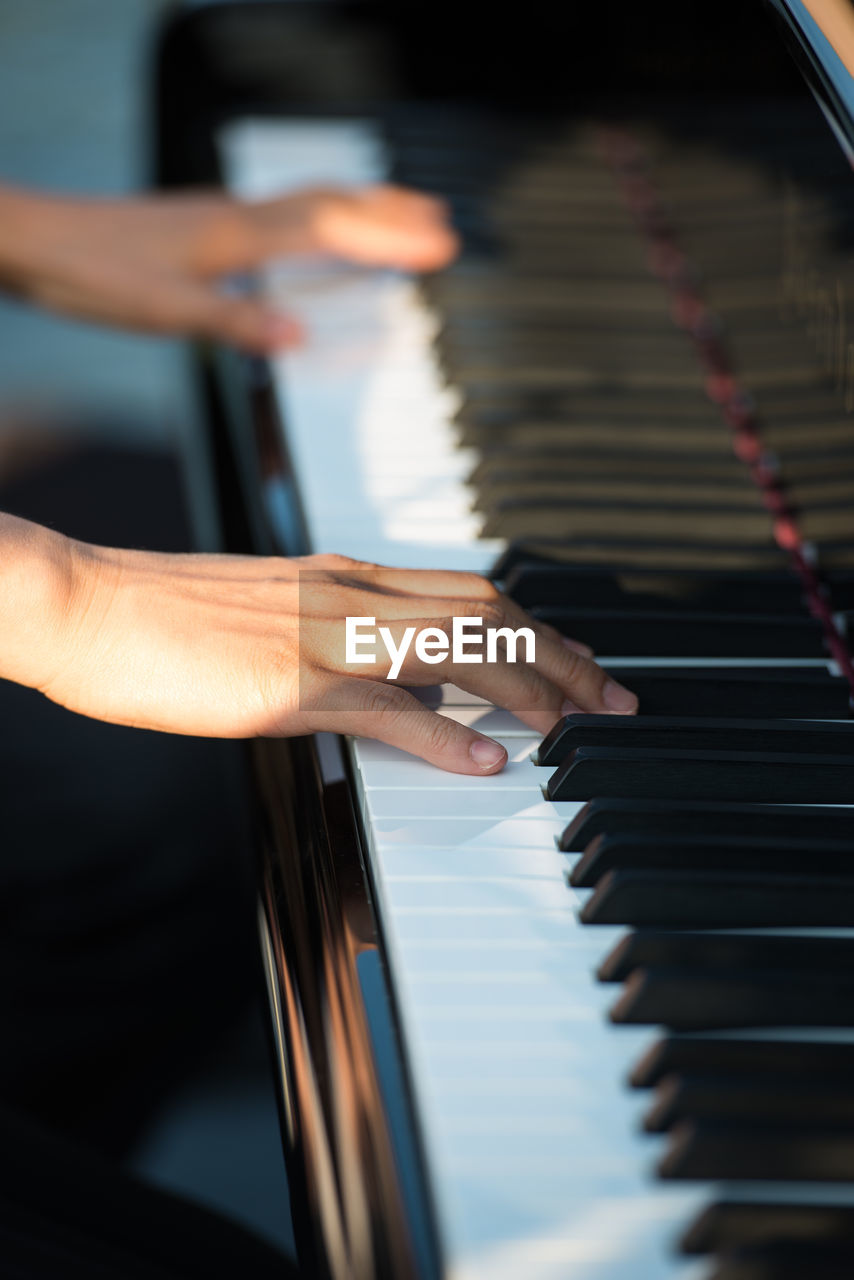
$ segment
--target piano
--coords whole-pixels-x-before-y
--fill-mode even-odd
[[[296,1238],[307,1276],[476,1280],[778,1280],[849,1277],[854,1271],[854,756],[849,618],[854,605],[854,330],[850,248],[854,187],[844,150],[854,142],[854,83],[844,41],[848,6],[781,0],[767,6],[713,6],[707,41],[681,46],[690,84],[672,84],[672,43],[688,34],[678,11],[662,5],[652,38],[634,48],[639,6],[620,16],[620,97],[588,87],[613,49],[595,42],[574,53],[572,91],[555,95],[553,76],[568,54],[526,26],[519,47],[541,49],[546,88],[512,64],[472,61],[483,23],[460,11],[458,56],[425,87],[437,35],[379,5],[224,4],[188,7],[164,32],[159,50],[158,173],[164,184],[219,179],[249,198],[309,182],[396,179],[446,194],[465,241],[459,263],[430,280],[309,262],[271,265],[256,283],[304,318],[308,343],[269,363],[211,349],[199,356],[225,547],[271,554],[335,551],[384,564],[474,569],[491,575],[527,609],[583,641],[642,698],[636,720],[567,716],[542,742],[515,715],[446,686],[425,694],[442,713],[500,738],[511,761],[500,775],[479,779],[446,774],[383,744],[325,736],[249,747],[261,872],[259,917]],[[782,45],[788,42],[813,91],[803,88]]]

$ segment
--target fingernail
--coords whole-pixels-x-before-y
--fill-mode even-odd
[[[566,716],[574,714],[581,714],[581,709],[570,700],[565,700],[562,704],[560,712],[561,716]]]
[[[637,709],[638,701],[636,695],[612,680],[607,680],[603,689],[603,701],[610,712],[621,714],[633,713]]]
[[[595,651],[589,646],[581,642],[576,641],[568,637],[562,637],[563,644],[568,648],[584,657],[592,657]]]
[[[470,747],[470,755],[477,766],[484,771],[491,770],[506,761],[507,754],[504,748],[498,744],[486,739],[476,739]]]

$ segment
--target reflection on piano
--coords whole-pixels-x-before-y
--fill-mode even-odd
[[[283,1116],[298,1235],[310,1275],[649,1280],[701,1274],[727,1280],[849,1277],[854,1270],[854,783],[848,614],[854,607],[854,343],[848,247],[854,188],[845,160],[811,99],[793,93],[779,98],[643,100],[624,112],[529,113],[435,102],[273,119],[231,110],[219,137],[227,181],[248,196],[323,179],[371,181],[388,175],[447,195],[467,243],[459,264],[431,281],[306,263],[272,268],[262,282],[304,318],[311,342],[252,375],[242,408],[230,411],[241,374],[221,355],[212,374],[247,500],[242,537],[263,552],[339,551],[372,561],[490,571],[524,607],[582,641],[642,697],[636,720],[567,716],[542,743],[515,716],[448,687],[434,692],[441,713],[497,736],[510,755],[503,774],[482,779],[443,774],[399,751],[368,741],[256,744],[264,865],[263,935],[283,1086]],[[815,40],[806,6],[790,4],[802,53],[822,68],[819,89],[845,133],[844,68]]]

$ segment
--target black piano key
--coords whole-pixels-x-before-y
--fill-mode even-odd
[[[850,718],[850,689],[844,677],[831,675],[826,668],[670,667],[640,667],[622,663],[607,667],[616,679],[637,693],[642,713],[649,715],[807,718],[844,720]]]
[[[504,369],[528,365],[557,367],[568,358],[580,366],[600,372],[609,372],[617,363],[635,372],[647,362],[650,349],[657,351],[656,370],[660,374],[691,368],[691,354],[678,330],[662,330],[639,341],[637,335],[618,325],[596,333],[586,332],[584,318],[567,316],[563,329],[538,330],[518,325],[490,332],[465,330],[459,326],[444,328],[437,336],[434,349],[452,381],[465,378],[470,370],[479,370],[491,364]],[[478,234],[489,235],[487,228],[482,225],[476,229]]]
[[[690,504],[650,507],[640,503],[621,503],[617,512],[610,504],[578,501],[571,503],[504,504],[500,511],[490,514],[483,523],[482,534],[510,539],[523,537],[560,536],[573,544],[578,540],[611,536],[617,526],[623,536],[656,538],[679,545],[685,539],[728,547],[747,545],[762,548],[772,541],[773,523],[770,513],[758,506],[755,510],[734,510],[725,505]],[[846,539],[851,533],[850,514],[846,512],[846,524],[833,536]],[[828,535],[824,532],[821,541],[828,541]]]
[[[537,763],[546,767],[558,764],[574,749],[581,746],[655,748],[675,750],[729,750],[837,754],[854,756],[854,722],[823,723],[788,719],[718,718],[713,717],[693,718],[689,713],[684,716],[654,716],[643,713],[630,717],[578,714],[573,713],[558,721],[539,746],[537,753]]]
[[[557,383],[543,382],[539,385],[505,383],[500,386],[486,378],[472,384],[456,415],[457,422],[495,429],[521,421],[551,421],[562,425],[575,422],[615,422],[627,427],[650,424],[679,428],[674,434],[708,428],[710,440],[716,427],[720,434],[714,438],[713,448],[729,449],[732,445],[721,430],[720,409],[693,391],[675,386],[668,388],[621,385],[615,382],[569,389]],[[804,423],[835,426],[845,421],[835,387],[801,389],[794,385],[778,395],[766,389],[761,400],[765,420],[791,435],[793,448],[807,454],[815,454],[815,441],[804,439]],[[591,301],[607,292],[607,282],[600,282],[588,292]],[[655,299],[656,284],[649,289],[644,285],[638,290],[646,298]],[[508,289],[496,282],[496,296],[506,302]],[[511,286],[517,300],[522,297],[524,285],[515,281]],[[451,288],[458,288],[462,282],[454,282]],[[480,292],[487,293],[481,281]],[[844,442],[850,445],[850,434]]]
[[[559,423],[611,421],[630,427],[636,424],[657,423],[682,428],[721,428],[720,410],[701,396],[679,387],[667,389],[623,386],[611,383],[591,388],[582,386],[570,391],[559,385],[545,382],[538,386],[506,385],[499,387],[487,380],[471,386],[456,415],[457,421],[496,429],[523,420],[541,420]],[[766,418],[784,425],[799,424],[802,433],[804,421],[841,421],[838,394],[831,388],[822,393],[813,388],[806,392],[792,386],[785,396],[763,395],[762,404]],[[524,287],[519,281],[511,287],[517,300],[521,299]],[[656,286],[641,289],[643,296],[654,300]],[[506,302],[508,290],[494,282],[498,296]],[[601,282],[589,297],[604,296]],[[805,452],[814,453],[814,446],[800,441]],[[715,441],[730,446],[723,432]],[[488,289],[481,284],[480,292],[485,295]],[[459,291],[460,281],[450,285]]]
[[[593,888],[607,872],[620,869],[645,868],[683,870],[743,870],[760,874],[799,873],[843,875],[854,874],[854,845],[848,842],[799,841],[760,837],[755,838],[695,836],[647,833],[620,833],[595,837],[569,872],[569,883],[575,888]]]
[[[829,1182],[854,1180],[854,1134],[810,1128],[770,1131],[743,1125],[732,1126],[691,1121],[682,1123],[672,1131],[670,1144],[658,1167],[659,1176],[667,1179],[696,1180],[824,1181]]]
[[[836,1078],[836,1083],[854,1080],[854,1043],[829,1039],[729,1038],[691,1034],[671,1034],[657,1041],[634,1066],[628,1081],[634,1088],[651,1088],[672,1073],[714,1074],[718,1076],[751,1074],[760,1079],[787,1076],[806,1076],[819,1075]]]
[[[784,1080],[729,1077],[725,1081],[709,1076],[671,1076],[660,1084],[643,1119],[644,1131],[662,1134],[684,1120],[731,1123],[742,1121],[752,1126],[789,1127],[793,1122],[800,1126],[830,1127],[834,1130],[854,1133],[854,1087],[818,1078]]]
[[[620,493],[630,481],[641,497],[649,496],[650,491],[671,497],[674,486],[685,484],[691,492],[714,486],[716,494],[723,489],[723,501],[731,501],[731,467],[733,463],[744,473],[743,465],[733,455],[667,450],[621,450],[621,462],[615,472],[614,449],[607,441],[597,442],[594,436],[586,436],[571,444],[538,427],[528,436],[500,437],[478,445],[479,460],[467,477],[481,506],[487,508],[498,499],[513,496],[515,480],[531,486],[547,475],[549,487],[568,483],[570,493],[578,494],[580,485],[592,484],[599,494]],[[542,603],[570,604],[574,597],[565,591],[553,599],[545,598]],[[849,461],[837,463],[837,469],[845,475],[854,470],[854,454]],[[605,572],[622,573],[625,567],[621,562],[603,565]],[[747,491],[743,484],[735,487],[740,502],[745,500]],[[805,467],[798,467],[799,480]]]
[[[777,570],[786,568],[790,563],[788,553],[775,545],[703,543],[684,537],[678,544],[660,539],[620,536],[610,536],[600,535],[594,538],[576,538],[570,541],[560,538],[528,538],[516,540],[497,560],[491,576],[503,579],[515,564],[528,562],[536,556],[547,562],[570,562],[581,565],[611,564],[616,560],[626,568],[655,566],[663,569],[685,570],[702,569],[721,572],[746,569]],[[854,555],[847,553],[846,566],[854,563]],[[842,562],[835,555],[834,566],[838,570]]]
[[[600,468],[586,467],[568,475],[569,467],[556,456],[546,474],[531,469],[526,458],[521,455],[511,470],[490,474],[471,486],[475,490],[473,506],[485,519],[498,518],[508,505],[573,504],[583,501],[619,510],[628,501],[657,509],[688,502],[732,509],[754,511],[761,500],[755,488],[721,481],[718,477],[705,475],[702,468],[693,467],[686,460],[684,474],[657,480],[639,473],[631,477],[620,472],[607,474],[604,463]],[[850,503],[854,497],[854,482],[842,488],[841,481],[832,492],[826,486],[805,492],[811,506],[827,505],[831,492],[837,501]],[[552,607],[583,608],[584,602],[565,597],[553,603]],[[728,612],[725,603],[720,612]],[[664,608],[672,607],[666,600]]]
[[[821,624],[806,613],[781,615],[651,611],[639,614],[631,610],[617,610],[544,607],[530,608],[532,615],[566,635],[588,644],[601,656],[629,654],[640,657],[725,657],[732,658],[775,657],[780,658],[827,657]]]
[[[599,882],[579,914],[585,924],[614,924],[673,928],[848,927],[854,919],[854,876],[808,875],[769,875],[733,872],[683,872],[648,870],[621,870],[608,872]]]
[[[699,1031],[792,1025],[803,1027],[849,1027],[854,1025],[854,978],[851,974],[813,973],[804,978],[795,971],[742,972],[729,975],[677,969],[636,969],[628,979],[618,999],[609,1011],[611,1021],[619,1025],[662,1025],[677,1031]]]
[[[462,445],[481,451],[491,444],[515,453],[523,465],[532,450],[553,456],[558,466],[570,459],[575,452],[588,453],[594,448],[608,448],[615,456],[631,445],[645,450],[652,458],[659,457],[669,461],[687,455],[687,466],[691,463],[691,456],[704,457],[718,449],[721,459],[731,456],[718,424],[699,430],[676,425],[663,429],[657,423],[628,430],[607,421],[592,422],[583,419],[572,423],[527,417],[502,427],[469,426],[457,427],[456,435]],[[560,503],[550,503],[548,519],[535,522],[529,504],[520,504],[521,510],[514,517],[512,500],[502,507],[506,525],[518,526],[519,532],[512,528],[505,529],[505,537],[537,541],[568,536]],[[664,540],[669,535],[642,531],[634,522],[630,531],[622,529],[622,504],[619,510],[611,512],[611,524],[606,526],[637,537]],[[707,544],[712,540],[706,531],[689,531],[684,535],[693,542]],[[757,521],[751,521],[743,539],[746,543],[755,533]],[[732,532],[723,531],[717,541],[732,546]],[[722,519],[732,508],[725,503],[720,513]],[[574,523],[569,530],[579,537],[582,531]]]
[[[747,613],[794,613],[803,608],[803,592],[800,584],[791,573],[732,573],[725,575],[699,571],[692,574],[643,569],[632,572],[564,566],[521,564],[511,571],[503,585],[506,593],[526,610],[536,606],[675,610],[695,608],[710,612]]]
[[[608,747],[581,747],[574,749],[547,782],[547,795],[552,801],[585,800],[594,796],[649,797],[673,799],[711,799],[818,804],[854,804],[854,767],[849,757],[839,755],[769,752],[639,749]]]
[[[598,980],[606,982],[624,982],[638,969],[664,969],[726,975],[751,971],[823,974],[827,973],[854,974],[854,932],[849,936],[771,934],[763,932],[748,934],[644,930],[631,932],[621,939],[603,960],[597,971]]]
[[[598,797],[589,801],[565,829],[559,840],[559,847],[565,852],[582,852],[597,835],[642,832],[747,838],[758,837],[806,840],[818,837],[830,841],[854,841],[854,808],[838,806],[801,806],[732,802],[675,801],[644,798]]]
[[[734,1250],[770,1241],[801,1241],[807,1243],[835,1244],[854,1250],[854,1205],[835,1204],[831,1201],[801,1204],[785,1201],[749,1200],[720,1200],[704,1208],[683,1234],[679,1242],[680,1252],[691,1255],[697,1255]]]
[[[657,496],[669,501],[682,488],[704,500],[719,499],[739,505],[757,496],[751,477],[736,457],[699,457],[695,454],[646,455],[640,451],[626,451],[616,463],[613,452],[589,442],[576,450],[536,446],[519,447],[496,443],[482,449],[477,464],[469,474],[469,483],[476,491],[479,509],[489,509],[492,505],[519,492],[526,497],[542,492],[552,496],[580,497],[590,485],[596,495],[617,501],[631,491],[643,498]],[[854,481],[854,460],[849,468],[837,465],[833,477],[798,478],[800,486],[807,485],[805,492],[818,500],[850,497]],[[574,598],[565,580],[562,591],[553,591],[553,599],[543,599],[541,603],[570,604]]]
[[[843,1246],[838,1247],[818,1241],[789,1243],[783,1246],[772,1244],[745,1249],[722,1256],[705,1276],[703,1280],[850,1280],[854,1263],[850,1250]]]
[[[854,609],[854,574],[843,571],[829,573],[824,575],[825,584],[836,607],[841,609],[850,610]]]

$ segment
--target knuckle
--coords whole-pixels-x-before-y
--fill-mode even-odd
[[[355,695],[355,710],[366,718],[386,723],[397,718],[403,713],[406,703],[406,696],[403,690],[393,685],[371,681],[362,681]]]
[[[463,613],[465,617],[481,619],[485,627],[499,627],[505,624],[505,613],[499,600],[467,600],[463,607]]]
[[[526,702],[534,708],[549,706],[553,701],[555,690],[534,670],[523,667],[518,669],[518,674],[517,678],[523,691]]]
[[[280,647],[267,647],[256,653],[250,663],[254,678],[254,683],[261,706],[267,709],[278,709],[297,700],[297,689],[300,682],[292,654]]]
[[[423,744],[426,750],[438,754],[444,754],[455,745],[457,734],[457,726],[451,720],[433,713],[423,739]]]
[[[360,567],[366,567],[362,563],[350,557],[336,553],[324,553],[309,558],[315,567],[339,570],[353,569]]]
[[[576,651],[564,647],[562,655],[562,674],[565,679],[571,682],[575,681],[585,674],[584,668],[588,665],[586,660]]]
[[[505,611],[501,600],[484,601],[480,606],[478,612],[486,627],[498,628],[506,625],[507,620]]]

